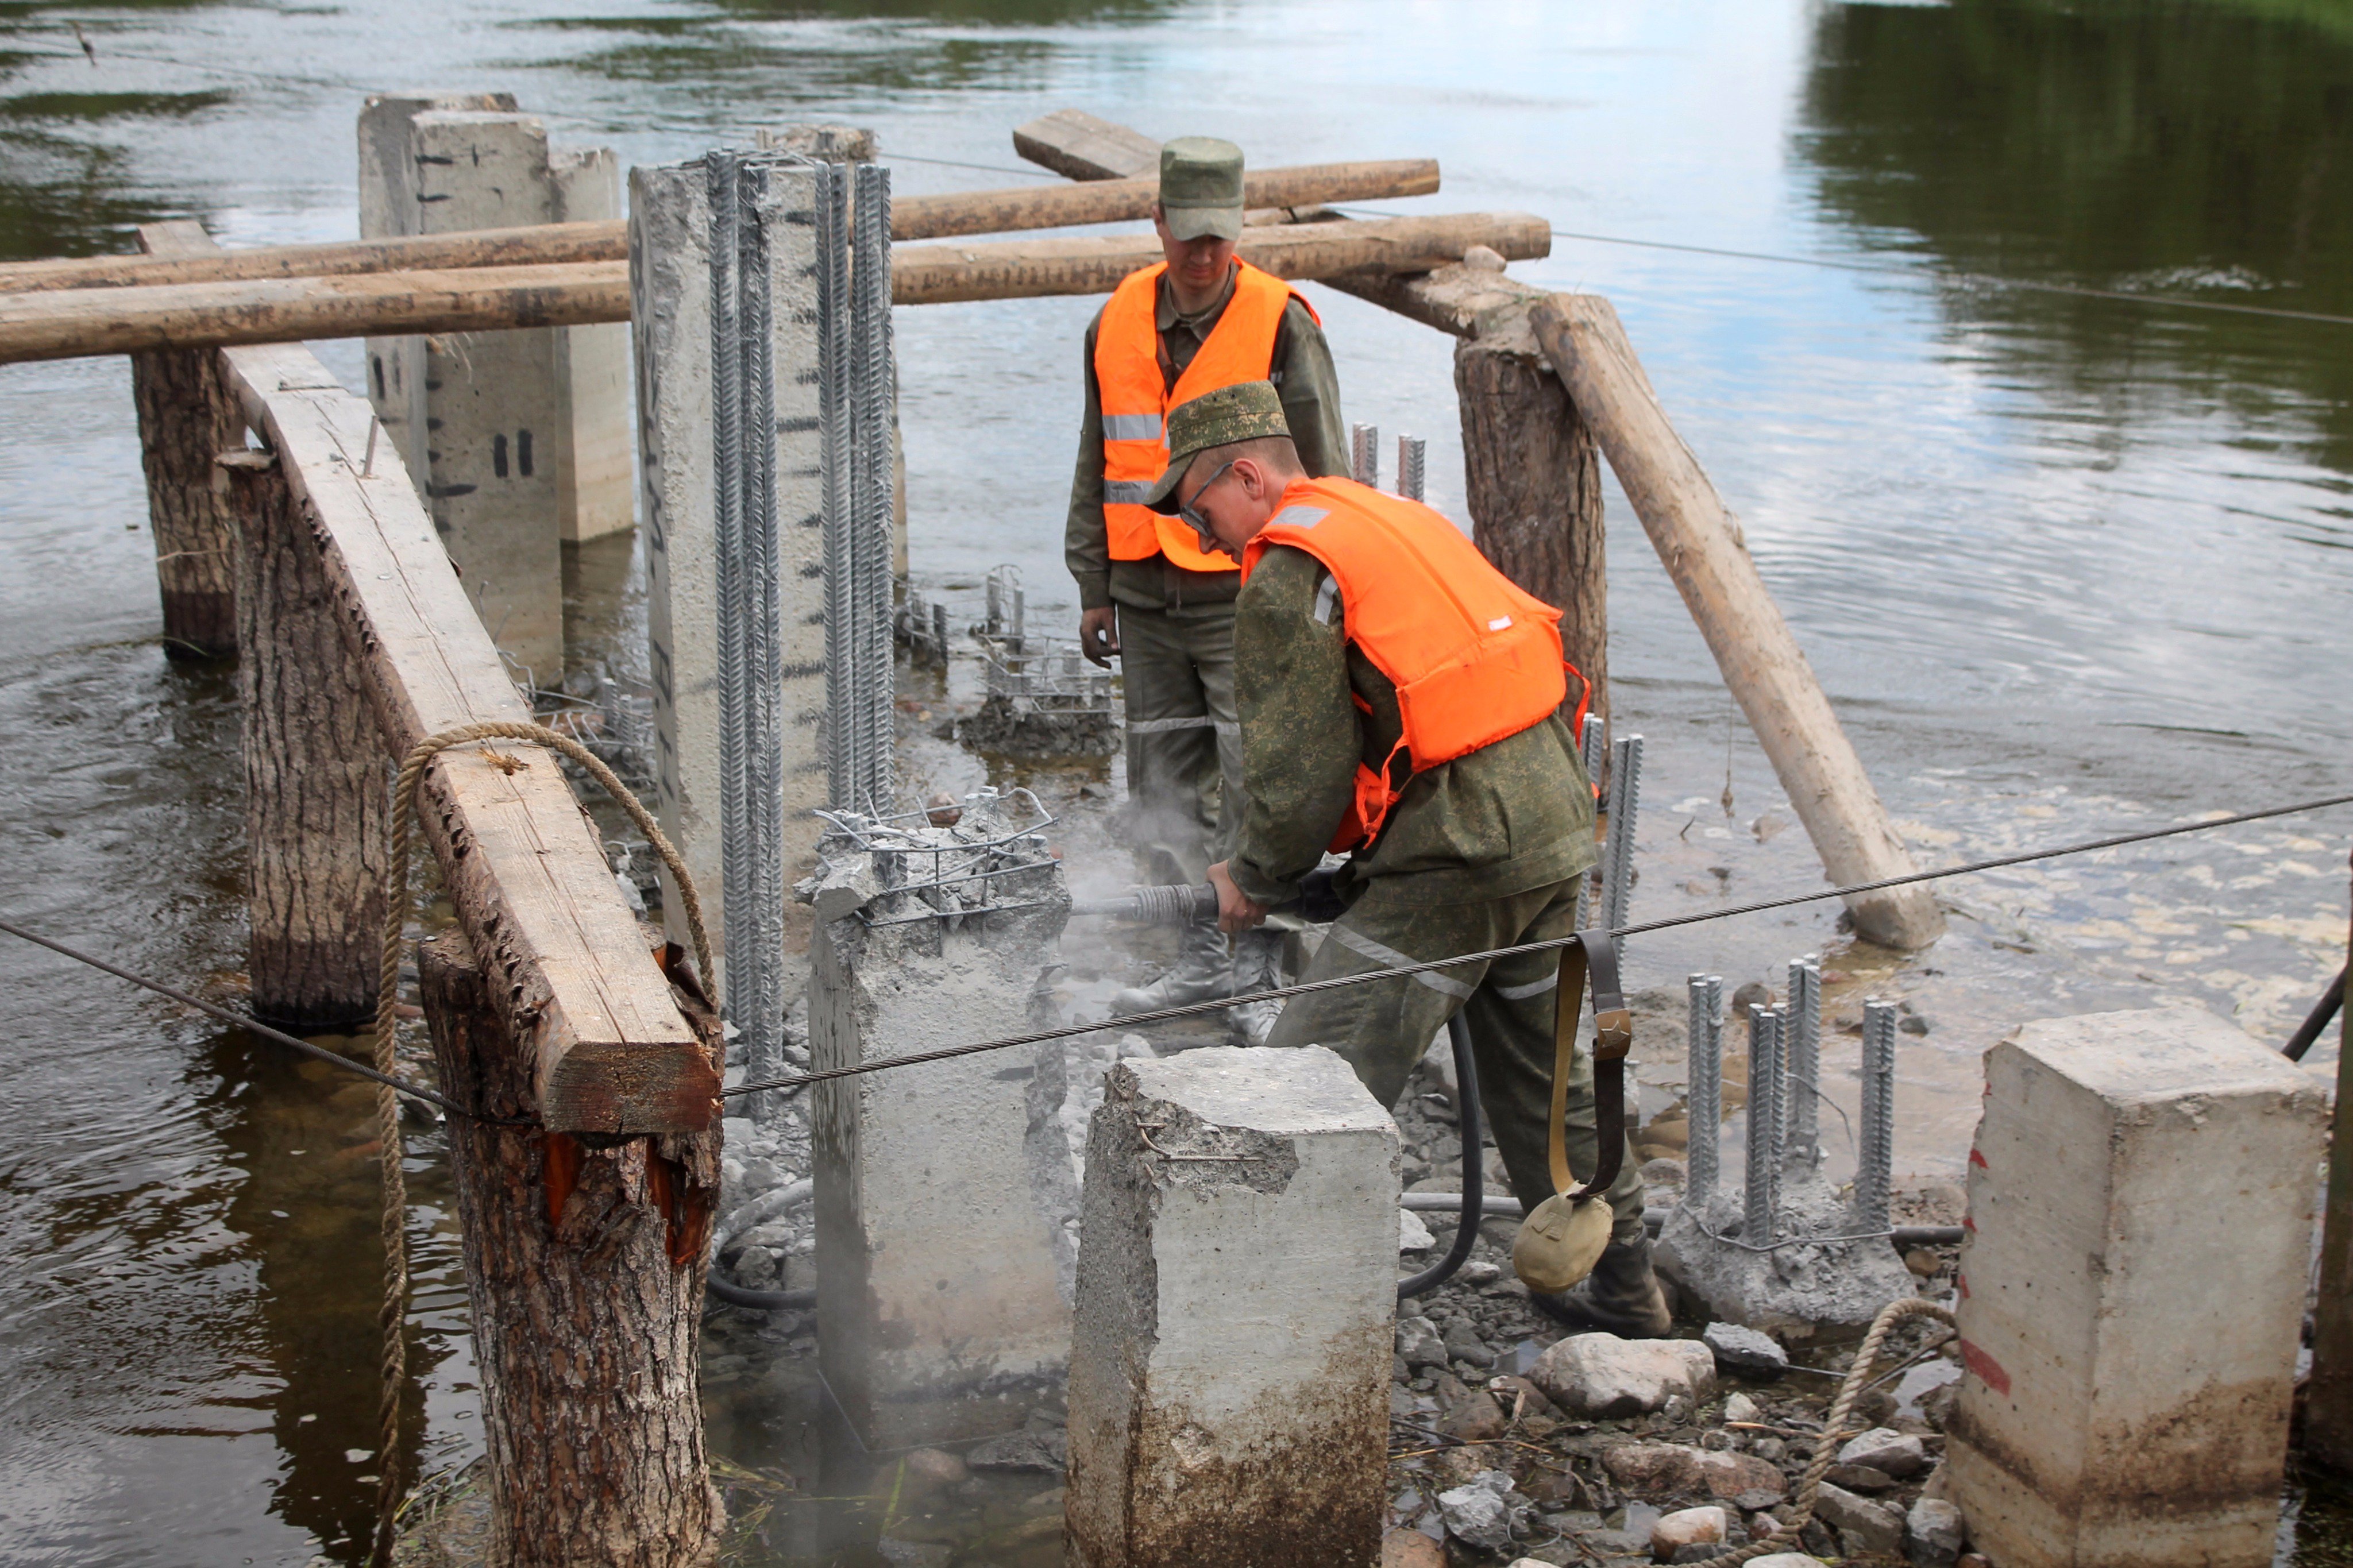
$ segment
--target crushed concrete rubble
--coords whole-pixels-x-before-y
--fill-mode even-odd
[[[1704,1206],[1704,1215],[1680,1205],[1670,1214],[1658,1239],[1659,1271],[1715,1318],[1789,1340],[1859,1333],[1887,1301],[1913,1292],[1915,1277],[1883,1238],[1793,1243],[1765,1253],[1724,1244],[1714,1237],[1739,1236],[1743,1195],[1736,1189],[1719,1189]],[[1782,1189],[1778,1237],[1854,1237],[1861,1228],[1847,1201],[1822,1180],[1792,1180]]]

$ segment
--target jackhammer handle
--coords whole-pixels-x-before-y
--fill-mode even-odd
[[[1179,925],[1215,919],[1219,905],[1214,886],[1206,884],[1140,888],[1130,895],[1116,899],[1074,901],[1070,910],[1071,917],[1096,916],[1129,919],[1154,924]],[[1313,923],[1324,923],[1338,918],[1347,906],[1333,892],[1334,873],[1318,869],[1303,879],[1301,898],[1275,907],[1275,912],[1295,913]]]

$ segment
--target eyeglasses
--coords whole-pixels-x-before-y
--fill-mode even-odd
[[[1195,491],[1192,500],[1180,507],[1178,515],[1181,520],[1194,529],[1205,553],[1219,552],[1224,548],[1217,539],[1208,519],[1197,510],[1199,501],[1208,489],[1233,467],[1235,459],[1230,459],[1222,465]]]

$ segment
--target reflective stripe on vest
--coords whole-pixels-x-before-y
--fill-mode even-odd
[[[1161,553],[1180,567],[1201,572],[1230,572],[1231,559],[1202,551],[1191,528],[1175,517],[1160,517],[1143,505],[1168,463],[1165,416],[1176,405],[1222,386],[1268,378],[1283,310],[1293,294],[1287,284],[1246,263],[1239,263],[1233,291],[1212,330],[1173,388],[1166,385],[1161,368],[1156,311],[1158,284],[1166,266],[1155,265],[1124,279],[1105,307],[1097,333],[1094,361],[1103,433],[1105,521],[1111,559],[1141,561]]]
[[[1395,684],[1403,730],[1397,750],[1405,752],[1409,776],[1537,725],[1561,705],[1568,691],[1557,610],[1527,594],[1496,570],[1445,516],[1424,505],[1338,478],[1297,481],[1283,493],[1283,505],[1244,549],[1244,582],[1268,547],[1280,544],[1298,549],[1319,560],[1338,587],[1348,640]],[[1359,764],[1356,805],[1331,844],[1335,852],[1356,847],[1376,837],[1401,790],[1391,782],[1395,751],[1379,770]]]

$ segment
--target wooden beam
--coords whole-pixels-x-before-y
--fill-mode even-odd
[[[1147,219],[1157,198],[1157,173],[1148,176],[1074,185],[896,198],[893,204],[893,238],[901,241]],[[1252,209],[1288,209],[1334,202],[1371,200],[1436,194],[1440,187],[1440,168],[1435,159],[1415,159],[1319,164],[1254,171],[1245,174],[1245,205]]]
[[[47,259],[0,265],[0,295],[51,292],[70,289],[358,275],[381,272],[520,266],[553,266],[627,259],[626,224],[623,219],[546,224],[432,235],[263,247],[225,251],[208,240],[201,250],[185,247],[141,255]],[[177,220],[167,227],[204,235],[195,220]]]
[[[2342,1475],[2353,1475],[2353,1005],[2341,1008],[2339,1028],[2340,1052],[2334,1100],[2312,1335],[2313,1356],[2303,1428],[2303,1447],[2307,1462],[2316,1461]],[[2348,961],[2353,961],[2353,942],[2348,942]]]
[[[1421,274],[1345,275],[1324,279],[1326,285],[1460,338],[1471,339],[1492,334],[1518,339],[1527,332],[1525,316],[1534,305],[1550,297],[1548,291],[1504,275],[1505,258],[1491,250],[1473,250],[1462,260]]]
[[[1458,258],[1472,246],[1485,245],[1514,258],[1546,256],[1550,246],[1549,226],[1541,219],[1524,214],[1474,214],[1321,223],[1245,229],[1237,249],[1241,258],[1280,278],[1323,279],[1349,272],[1424,271]],[[1163,259],[1158,239],[1149,235],[899,247],[893,254],[893,300],[901,304],[1108,292],[1132,272]]]
[[[1915,868],[1810,666],[1761,580],[1740,530],[1659,403],[1609,300],[1594,296],[1556,295],[1531,311],[1534,330],[1591,428],[1756,732],[1834,883],[1861,882],[1909,874]],[[1927,888],[1915,885],[1850,899],[1857,931],[1871,941],[1897,949],[1924,947],[1943,932],[1943,917]]]
[[[0,363],[177,348],[306,341],[339,337],[566,325],[629,319],[627,262],[512,267],[0,295]],[[1523,214],[1472,214],[1320,223],[1246,230],[1238,248],[1241,257],[1281,278],[1320,279],[1348,272],[1428,271],[1482,245],[1514,259],[1548,254],[1550,233],[1544,220]],[[901,247],[893,254],[893,302],[910,304],[1108,292],[1131,272],[1162,259],[1156,238],[1146,234]]]
[[[266,343],[370,335],[567,325],[628,319],[626,261],[556,267],[509,267],[195,284],[0,296],[0,363],[78,357],[165,348]]]
[[[1161,143],[1142,133],[1074,109],[1057,110],[1017,127],[1012,133],[1013,147],[1020,157],[1076,181],[1109,181],[1157,174]]]
[[[600,841],[550,753],[526,744],[445,751],[425,774],[420,816],[471,949],[490,977],[507,1027],[533,1055],[541,1117],[551,1130],[613,1134],[706,1129],[718,1115],[717,1077],[645,949],[605,860]],[[391,445],[378,435],[370,405],[343,389],[305,348],[229,350],[221,362],[251,426],[266,437],[302,509],[387,750],[396,758],[427,736],[473,721],[530,719]]]
[[[50,259],[0,265],[0,294],[517,266],[560,266],[627,259],[626,220],[571,222],[433,235],[220,250],[193,220],[177,220],[154,229],[193,230],[205,245],[142,255]],[[906,241],[1147,219],[1156,197],[1156,177],[1075,185],[902,196],[893,203],[893,239]],[[1430,195],[1440,187],[1436,160],[1410,159],[1322,164],[1254,171],[1245,177],[1245,200],[1251,208],[1291,209],[1320,204]]]
[[[234,589],[237,525],[217,479],[215,458],[224,448],[242,444],[244,423],[234,398],[221,383],[216,357],[206,349],[157,350],[131,355],[132,385],[153,538],[165,653],[172,658],[211,658],[236,654],[238,641]],[[200,226],[190,219],[140,226],[138,242],[157,261],[204,253],[216,248]]]

